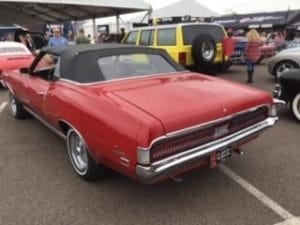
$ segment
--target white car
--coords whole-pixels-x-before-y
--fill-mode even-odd
[[[281,74],[292,69],[300,68],[300,48],[293,48],[285,50],[284,50],[280,52],[275,56],[270,59],[268,66],[269,73],[274,76],[275,76],[276,81],[281,75]]]

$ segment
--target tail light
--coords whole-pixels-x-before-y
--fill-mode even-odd
[[[189,150],[225,136],[246,128],[247,127],[257,123],[266,119],[270,114],[274,115],[274,109],[270,109],[267,107],[261,107],[256,110],[241,114],[236,116],[229,120],[215,124],[209,127],[199,130],[192,131],[187,133],[180,136],[173,137],[166,139],[162,139],[154,143],[149,149],[138,148],[138,162],[141,164],[149,164],[173,155]]]
[[[179,64],[182,65],[186,65],[187,61],[186,63],[187,60],[186,57],[186,53],[184,52],[180,52],[179,55]]]

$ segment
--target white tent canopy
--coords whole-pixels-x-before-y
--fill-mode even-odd
[[[13,23],[17,23],[24,26],[29,25],[29,23],[37,24],[54,23],[73,20],[80,20],[103,17],[120,15],[122,14],[143,11],[149,10],[150,6],[141,0],[100,0],[49,0],[45,1],[35,0],[0,0],[0,23],[4,24]]]
[[[186,16],[186,15],[194,17],[206,17],[217,16],[218,14],[209,9],[195,0],[181,0],[165,7],[153,11],[151,17],[154,18],[177,17],[178,16]]]

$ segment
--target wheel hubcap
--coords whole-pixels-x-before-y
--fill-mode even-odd
[[[13,115],[16,115],[17,109],[17,107],[15,99],[11,94],[10,99],[10,105],[11,111]]]
[[[69,141],[68,148],[72,163],[76,171],[80,174],[85,174],[88,167],[88,164],[87,153],[85,145],[83,141],[79,135],[73,131],[69,134]]]
[[[288,71],[295,68],[294,67],[294,66],[290,64],[286,63],[287,64],[283,64],[278,67],[277,72],[277,77],[279,78],[283,73]]]
[[[203,42],[202,49],[202,54],[204,58],[208,61],[211,61],[213,57],[214,53],[214,46],[212,42],[205,42],[204,44]]]

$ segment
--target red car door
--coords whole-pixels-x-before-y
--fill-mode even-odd
[[[47,98],[49,97],[48,92],[52,84],[53,86],[53,82],[51,79],[52,75],[59,66],[57,66],[53,56],[47,54],[42,58],[40,60],[37,64],[33,70],[32,75],[29,75],[29,78],[27,82],[27,86],[26,91],[28,96],[30,108],[40,117],[48,122],[49,122],[46,117],[47,112],[45,110],[45,105],[47,105]]]
[[[45,119],[45,114],[44,109],[45,103],[47,96],[48,91],[51,84],[51,81],[47,80],[35,75],[30,75],[29,79],[28,80],[28,84],[26,90],[29,100],[30,108],[40,117],[44,119]]]

